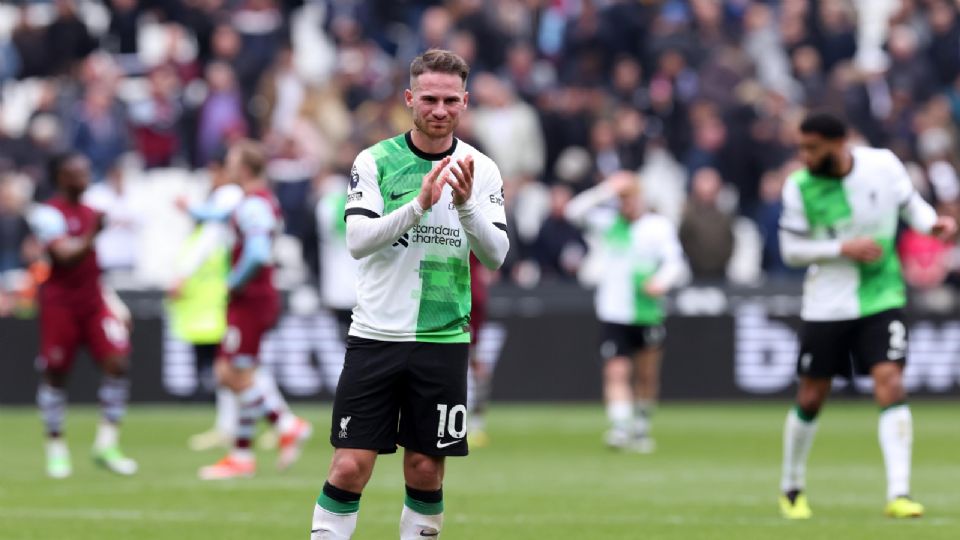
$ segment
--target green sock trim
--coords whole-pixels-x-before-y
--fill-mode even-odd
[[[899,401],[884,407],[879,408],[881,413],[882,413],[892,409],[895,408],[903,406],[908,406],[908,404],[906,400],[902,400],[904,401]]]
[[[437,515],[443,513],[444,509],[442,500],[436,503],[427,503],[411,498],[409,495],[405,497],[405,506],[420,514],[427,515]]]
[[[317,505],[331,513],[342,515],[357,513],[359,509],[359,500],[352,502],[343,502],[337,501],[329,497],[325,494],[321,493],[317,500]]]
[[[795,405],[794,410],[798,418],[803,421],[807,423],[811,423],[815,420],[816,416],[812,416],[807,414],[801,409],[799,405]]]

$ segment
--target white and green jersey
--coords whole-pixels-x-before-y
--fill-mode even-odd
[[[357,300],[349,335],[384,341],[416,341],[446,343],[467,343],[470,339],[468,323],[471,303],[469,261],[470,245],[453,202],[450,186],[444,186],[440,200],[420,218],[419,222],[389,246],[361,259],[358,272]],[[361,152],[356,159],[352,171],[345,216],[362,215],[375,218],[387,215],[413,200],[420,192],[423,176],[448,154],[456,161],[472,155],[475,163],[472,197],[483,218],[506,230],[503,202],[503,184],[498,168],[492,160],[461,140],[454,139],[451,149],[441,154],[427,154],[415,148],[408,133],[382,141]]]
[[[796,172],[787,179],[783,191],[783,213],[780,221],[782,250],[785,261],[792,264],[809,264],[804,285],[801,318],[810,321],[849,320],[868,316],[885,310],[903,307],[906,302],[906,291],[895,246],[895,238],[900,215],[919,232],[928,232],[936,220],[936,213],[916,192],[903,165],[893,153],[884,149],[857,147],[852,149],[853,169],[842,179],[815,176],[805,169]],[[839,255],[842,241],[865,236],[874,238],[883,247],[883,254],[876,262],[859,263]]]
[[[596,282],[595,306],[598,318],[601,322],[631,325],[656,325],[662,323],[664,316],[662,300],[645,293],[645,286],[653,280],[668,289],[675,285],[684,272],[683,252],[674,224],[664,216],[648,212],[632,223],[623,217],[617,209],[608,205],[618,196],[603,183],[580,194],[568,203],[564,213],[568,220],[588,230],[591,234],[589,238],[596,266],[600,270],[592,281]]]
[[[604,322],[637,325],[656,325],[662,323],[664,316],[662,300],[645,293],[644,288],[652,278],[670,287],[682,271],[683,260],[682,249],[674,226],[666,217],[646,212],[641,218],[631,223],[619,215],[602,231],[600,241],[602,271],[596,288],[595,303],[598,319]]]

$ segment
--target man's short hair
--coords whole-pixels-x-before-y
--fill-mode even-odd
[[[440,49],[430,49],[413,59],[410,65],[410,69],[411,87],[415,78],[424,73],[431,72],[453,74],[458,75],[465,85],[470,68],[464,59],[459,55],[451,51]]]
[[[253,176],[258,177],[263,174],[266,166],[266,155],[261,145],[255,141],[248,139],[240,139],[231,145],[231,150],[238,152],[242,164],[250,171]]]
[[[838,116],[828,112],[816,112],[807,115],[800,125],[800,132],[806,134],[815,134],[829,140],[835,140],[847,137],[847,124]]]
[[[77,151],[73,150],[69,150],[57,153],[50,157],[47,163],[47,170],[48,178],[54,187],[59,187],[61,169],[62,170],[68,162],[75,158],[84,156]]]

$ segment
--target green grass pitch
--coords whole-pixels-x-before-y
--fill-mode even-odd
[[[711,404],[665,404],[656,417],[657,452],[651,456],[608,452],[600,443],[605,420],[600,405],[495,406],[488,417],[493,444],[449,463],[445,488],[446,518],[443,539],[805,539],[960,539],[960,403],[915,402],[914,495],[928,507],[926,518],[896,522],[883,517],[884,477],[876,430],[877,410],[867,402],[836,402],[825,410],[809,467],[809,492],[815,518],[807,522],[786,522],[778,516],[776,502],[779,473],[781,427],[787,403]],[[58,482],[44,477],[40,422],[33,408],[0,408],[0,540],[111,540],[308,539],[311,512],[331,454],[328,442],[329,408],[297,407],[316,424],[317,433],[300,463],[284,475],[273,470],[273,453],[260,452],[260,471],[255,479],[204,484],[195,478],[197,468],[220,457],[219,452],[193,453],[184,446],[187,436],[208,426],[212,412],[206,407],[137,407],[130,412],[124,436],[126,450],[140,461],[141,473],[133,478],[117,478],[95,468],[88,456],[98,411],[91,407],[70,409],[67,428],[74,459],[74,476]],[[356,539],[397,539],[397,523],[403,498],[399,456],[382,457],[362,500]]]

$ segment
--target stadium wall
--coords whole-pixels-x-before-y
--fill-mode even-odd
[[[664,399],[713,400],[784,398],[793,394],[799,299],[793,287],[740,290],[710,287],[692,287],[671,298],[662,390]],[[528,290],[501,287],[492,291],[488,324],[480,336],[479,351],[482,361],[495,362],[494,400],[531,401],[600,400],[599,324],[594,320],[590,294],[574,286],[558,286]],[[344,348],[334,318],[325,312],[286,315],[263,344],[263,360],[274,372],[283,391],[293,399],[329,400],[335,387]],[[199,392],[191,348],[166,333],[158,296],[141,293],[125,297],[137,317],[133,337],[133,400],[140,402],[190,401],[208,399]],[[910,350],[905,382],[913,396],[955,396],[960,388],[960,320],[919,307],[915,301],[910,313]],[[38,329],[34,319],[0,319],[0,404],[26,404],[34,401],[37,376],[34,366]],[[72,402],[94,402],[98,374],[86,356],[77,361],[70,387]],[[837,392],[854,394],[870,392],[870,379],[836,380]]]

